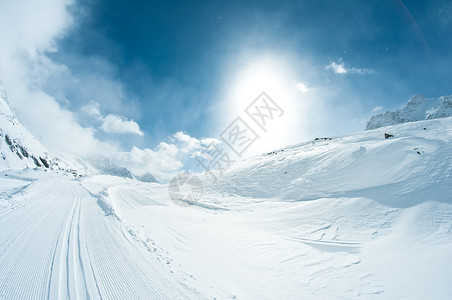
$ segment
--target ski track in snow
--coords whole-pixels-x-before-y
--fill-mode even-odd
[[[0,210],[0,285],[0,299],[169,299],[165,289],[160,286],[165,280],[153,278],[149,275],[153,273],[150,264],[137,253],[136,246],[124,237],[118,225],[113,218],[106,217],[93,199],[78,181],[71,180],[37,181],[26,188],[19,194],[12,195],[13,205]]]

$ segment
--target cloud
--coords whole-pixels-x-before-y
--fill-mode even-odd
[[[101,114],[99,108],[99,103],[97,102],[93,102],[90,104],[86,105],[82,107],[82,111],[87,114],[94,117],[98,117],[102,115]]]
[[[91,103],[82,107],[81,111],[90,116],[94,118],[101,123],[100,127],[104,132],[111,133],[125,134],[126,133],[135,134],[141,136],[145,135],[140,129],[140,125],[133,120],[134,119],[129,120],[125,117],[114,114],[109,114],[106,116],[102,115],[99,108],[100,104],[97,102],[91,102]]]
[[[73,20],[67,10],[68,5],[74,4],[72,0],[38,0],[34,1],[18,0],[13,1],[0,1],[0,35],[2,38],[2,54],[8,53],[11,54],[17,53],[17,51],[37,54],[42,51],[56,51],[54,43],[54,39],[64,34],[66,30],[72,26]]]
[[[51,150],[56,152],[83,155],[117,150],[115,146],[100,141],[94,137],[95,130],[89,126],[85,127],[80,125],[77,114],[64,106],[69,102],[62,94],[60,102],[41,88],[45,81],[53,74],[65,75],[70,74],[70,70],[65,66],[54,62],[47,57],[46,53],[58,51],[55,40],[65,35],[74,23],[67,9],[68,5],[73,5],[73,1],[57,0],[33,0],[0,1],[0,34],[2,38],[0,50],[0,78],[8,94],[8,100],[26,127]]]
[[[61,95],[70,99],[72,109],[78,112],[87,113],[83,110],[84,106],[92,106],[94,102],[100,111],[104,111],[104,115],[108,113],[138,117],[144,112],[139,107],[139,97],[136,95],[121,82],[119,69],[105,57],[87,55],[78,53],[72,53],[70,49],[63,52],[52,55],[66,64],[66,71],[62,68],[59,70],[56,69],[46,77],[42,85],[42,89],[48,93],[55,96],[61,103]],[[45,71],[36,72],[38,76]]]
[[[162,142],[154,149],[140,149],[134,146],[130,152],[123,152],[116,156],[116,161],[118,164],[126,167],[135,174],[144,174],[149,172],[161,182],[169,181],[172,177],[182,169],[183,164],[178,157],[179,149],[173,144],[169,144]]]
[[[192,151],[195,150],[203,149],[212,145],[216,145],[220,143],[221,142],[217,139],[213,138],[207,138],[197,139],[190,136],[184,132],[178,132],[173,135],[173,139],[171,140],[176,141],[176,142],[179,146],[181,150],[182,151],[187,153]]]
[[[382,110],[384,108],[381,106],[376,106],[378,107],[374,107],[372,110],[372,112],[377,112]]]
[[[345,75],[346,74],[357,74],[361,75],[372,74],[374,71],[371,69],[363,68],[347,67],[345,63],[342,60],[342,58],[339,58],[338,62],[332,62],[324,68],[326,69],[324,70],[330,70],[337,74]]]
[[[123,85],[114,78],[115,71],[111,64],[100,58],[79,57],[62,61],[77,62],[77,72],[66,65],[53,61],[48,54],[58,52],[57,41],[73,28],[75,21],[67,8],[74,4],[74,0],[38,0],[30,2],[25,0],[0,1],[0,35],[2,39],[2,47],[0,47],[0,78],[8,94],[10,104],[26,127],[50,150],[60,154],[68,154],[80,156],[118,152],[118,146],[114,145],[115,141],[103,142],[97,136],[96,126],[107,132],[136,134],[142,136],[143,132],[135,121],[118,115],[116,110],[130,114],[132,105],[125,105]],[[109,104],[109,115],[103,116],[100,111],[100,100]],[[83,114],[93,117],[87,119]],[[79,70],[89,70],[83,73]]]
[[[104,117],[99,117],[102,121],[101,129],[108,133],[121,133],[119,134],[127,133],[136,134],[143,137],[144,133],[140,129],[139,125],[133,120],[128,120],[124,117],[112,114],[110,114]]]
[[[344,63],[342,62],[339,63],[333,62],[331,63],[325,67],[327,71],[328,70],[332,70],[337,74],[345,74],[347,73],[347,69],[345,67]]]
[[[119,115],[134,113],[133,100],[125,91],[124,87],[117,79],[117,71],[113,65],[98,57],[64,57],[68,65],[57,63],[48,57],[48,53],[58,51],[56,40],[66,34],[72,27],[74,23],[67,8],[74,1],[54,0],[38,0],[30,2],[25,0],[0,1],[0,36],[2,36],[2,47],[0,47],[0,78],[9,96],[9,101],[27,127],[51,150],[55,152],[80,156],[101,154],[110,157],[112,161],[131,170],[139,176],[149,171],[160,181],[167,181],[176,173],[181,172],[184,167],[193,163],[195,153],[202,152],[212,143],[220,143],[215,139],[196,139],[183,132],[178,132],[169,138],[168,142],[161,142],[154,149],[133,147],[129,151],[120,151],[116,145],[99,140],[95,135],[97,127],[106,132],[113,133],[127,133],[143,136],[139,124],[132,119]],[[91,122],[89,126],[82,126],[79,119],[88,118]],[[103,113],[106,107],[108,113]]]
[[[295,86],[297,89],[303,93],[306,93],[311,90],[308,86],[309,84],[306,82],[298,82]]]
[[[190,136],[183,132],[178,132],[168,138],[169,142],[161,142],[153,149],[141,149],[135,146],[128,152],[122,152],[116,155],[113,159],[117,164],[126,167],[135,174],[140,175],[149,172],[155,176],[160,182],[167,182],[176,174],[183,171],[181,170],[191,163],[194,163],[194,157],[199,154],[204,153],[210,148],[212,144],[220,144],[219,140],[212,138],[206,138],[198,139]]]

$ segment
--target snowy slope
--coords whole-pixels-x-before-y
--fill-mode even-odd
[[[8,177],[0,176],[0,184],[3,188],[0,201],[0,299],[193,299],[197,296],[190,290],[186,291],[178,282],[173,282],[159,262],[152,259],[136,245],[133,239],[114,218],[107,217],[97,204],[98,196],[90,194],[80,182],[61,173],[27,170],[16,173],[7,172]]]
[[[450,184],[452,173],[452,134],[451,117],[442,119],[409,123],[366,131],[346,136],[315,140],[263,154],[239,164],[232,165],[229,169],[216,171],[221,179],[215,182],[211,176],[206,176],[207,185],[218,192],[235,195],[271,198],[275,197],[285,201],[296,201],[314,199],[320,197],[366,195],[371,195],[382,201],[390,199],[392,205],[404,205],[403,201],[420,202],[432,197],[431,191],[435,191],[433,200],[449,199],[452,192]],[[398,194],[397,203],[388,197]],[[385,139],[384,133],[393,134],[393,138]]]
[[[41,168],[59,170],[70,169],[68,164],[50,153],[18,120],[8,104],[6,92],[0,84],[0,150],[1,154],[0,163],[0,170],[20,169],[37,167]]]
[[[136,240],[168,265],[173,274],[207,297],[221,299],[289,299],[373,297],[419,299],[450,299],[452,292],[448,279],[452,272],[452,117],[403,124],[331,139],[320,139],[265,154],[216,172],[217,180],[207,174],[201,176],[204,186],[204,193],[200,201],[187,207],[177,205],[168,199],[167,187],[159,184],[143,185],[101,177],[84,179],[84,185],[95,193],[103,190],[105,207]],[[384,139],[384,132],[392,133],[394,138]]]
[[[368,130],[386,126],[409,122],[440,118],[452,116],[452,96],[443,96],[439,98],[427,98],[422,95],[414,95],[409,101],[405,107],[394,112],[387,112],[371,117],[365,129]]]

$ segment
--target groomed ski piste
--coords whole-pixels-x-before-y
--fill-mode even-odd
[[[0,299],[337,299],[361,298],[366,299],[452,299],[452,117],[389,126],[345,136],[314,140],[261,155],[221,170],[217,180],[207,174],[199,175],[204,187],[203,194],[198,202],[183,206],[169,200],[168,185],[102,175],[75,177],[65,172],[46,172],[42,169],[0,172]],[[385,140],[384,132],[394,136]]]

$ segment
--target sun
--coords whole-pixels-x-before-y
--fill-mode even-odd
[[[300,87],[296,80],[295,72],[286,57],[274,55],[250,56],[238,65],[240,66],[231,72],[230,80],[226,83],[227,89],[226,98],[223,102],[222,111],[222,117],[228,123],[238,116],[243,116],[244,120],[252,127],[257,125],[244,114],[244,110],[263,92],[275,102],[281,109],[284,112],[268,122],[268,127],[263,131],[256,128],[259,138],[247,154],[254,155],[280,147],[284,146],[291,143],[289,136],[293,136],[294,128],[297,119],[302,113],[299,101]],[[308,87],[305,86],[304,93]]]
[[[248,63],[242,69],[237,72],[231,85],[232,95],[231,104],[235,110],[242,110],[261,93],[264,92],[272,98],[277,99],[283,104],[288,101],[288,92],[292,89],[290,86],[290,80],[288,74],[289,72],[284,65],[283,62],[271,57],[262,57]]]

